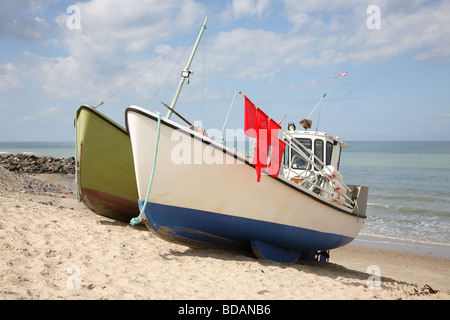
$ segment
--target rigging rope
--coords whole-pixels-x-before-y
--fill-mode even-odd
[[[340,75],[336,77],[335,78],[333,82],[326,91],[325,93],[318,102],[313,109],[307,118],[307,119],[311,119],[310,118],[316,109],[329,92],[331,89],[336,83],[340,77]],[[320,118],[320,115],[319,116]]]
[[[237,89],[235,92],[229,108],[224,124],[222,128],[220,137],[219,138],[219,142],[222,143],[224,142],[223,132],[224,132],[226,124],[227,124],[228,118],[230,114],[231,109],[233,105],[237,92],[238,93]]]
[[[134,226],[142,222],[143,218],[145,215],[145,210],[147,205],[150,192],[152,185],[156,167],[157,153],[158,153],[159,143],[160,132],[161,122],[161,117],[159,112],[156,112],[156,113],[158,120],[157,132],[155,146],[154,154],[153,163],[150,180],[149,183],[145,200],[140,212],[139,216],[131,219],[130,223],[133,227]]]
[[[168,57],[170,55],[177,49],[185,43],[190,39],[193,37],[191,36],[185,39],[181,44],[174,48],[168,53],[164,56],[154,63],[152,65],[139,75],[123,87],[116,91],[116,92],[96,106],[93,108],[95,109],[99,107],[108,101],[121,92],[126,89],[132,84],[144,75],[158,64]]]
[[[175,69],[175,68],[179,66],[182,59],[186,54],[189,48],[189,46],[188,46],[178,60],[171,70],[167,75],[163,82],[162,82],[160,86],[155,92],[149,102],[149,104],[152,102],[157,94],[161,89],[173,73]]]

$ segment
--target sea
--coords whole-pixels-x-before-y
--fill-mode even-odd
[[[382,248],[396,249],[408,252],[433,255],[450,258],[450,141],[417,141],[361,142],[348,142],[349,148],[344,149],[341,156],[340,169],[346,184],[361,184],[369,187],[369,194],[367,210],[367,218],[359,235],[354,242]]]
[[[348,141],[349,148],[343,149],[339,171],[343,174],[345,184],[365,185],[369,187],[369,195],[365,222],[360,233],[353,243],[359,245],[442,257],[450,259],[450,141]],[[18,153],[33,154],[38,156],[71,157],[75,155],[75,142],[0,142],[0,153]]]
[[[75,156],[75,142],[66,141],[60,142],[28,142],[24,141],[18,142],[0,142],[0,154],[16,154],[20,153],[25,154],[39,156],[45,156],[62,157],[66,158]]]

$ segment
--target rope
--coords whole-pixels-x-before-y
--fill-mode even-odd
[[[185,39],[179,46],[175,47],[168,53],[157,61],[155,62],[149,67],[139,75],[124,86],[123,87],[119,89],[109,97],[103,101],[101,101],[98,105],[93,108],[96,109],[104,104],[118,94],[129,87],[130,86],[136,81],[143,76],[161,62],[174,52],[174,51],[180,47],[189,40],[193,36],[190,36]]]
[[[354,202],[356,209],[357,214],[356,215],[356,221],[358,224],[359,220],[359,213],[360,215],[358,204],[357,206],[357,202],[355,199]]]
[[[75,145],[75,179],[76,195],[79,202],[81,202],[82,199],[81,198],[80,190],[81,186],[79,186],[79,176],[78,178],[79,172],[79,162],[77,150],[77,145]],[[81,142],[79,148],[80,152],[81,152],[82,144]],[[77,140],[76,138],[75,141]]]
[[[140,212],[139,216],[131,219],[130,224],[133,226],[142,222],[145,210],[147,205],[154,176],[155,173],[157,156],[159,145],[160,130],[161,124],[161,117],[159,113],[160,112],[156,112],[158,119],[158,123],[156,140],[155,147],[153,163],[151,175],[148,187],[146,196],[145,201]]]
[[[235,92],[229,108],[224,124],[221,131],[220,139],[220,143],[222,143],[223,145],[224,140],[223,133],[225,129],[226,123],[227,125],[228,118],[230,114],[231,109],[233,105],[236,95],[238,91],[236,90]]]
[[[81,198],[80,190],[81,186],[79,186],[79,177],[78,179],[79,171],[79,165],[78,158],[77,149],[75,146],[75,179],[76,195],[79,202],[81,202],[82,199]],[[81,148],[81,144],[80,147]],[[79,150],[81,151],[81,149]]]
[[[176,68],[179,66],[182,59],[186,54],[186,53],[190,47],[191,46],[188,46],[183,53],[179,58],[176,63],[171,70],[167,75],[163,82],[161,83],[160,87],[156,90],[151,98],[148,103],[151,104],[151,103],[162,88],[165,84],[169,78],[174,72],[175,68]],[[193,39],[191,43],[192,45],[192,42],[196,39]]]

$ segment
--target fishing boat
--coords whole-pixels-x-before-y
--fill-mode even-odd
[[[76,157],[77,161],[76,172],[76,183],[78,200],[84,203],[89,209],[98,214],[119,220],[128,222],[139,213],[138,196],[131,143],[126,129],[93,107],[84,104],[77,110],[75,119],[76,139]],[[198,36],[190,57],[186,66],[182,73],[181,79],[170,106],[164,105],[169,109],[167,114],[168,118],[174,113],[181,117],[174,109],[184,83],[191,73],[190,67],[202,36],[204,32],[208,18],[206,18]]]
[[[193,247],[206,247],[236,249],[252,249],[257,257],[282,262],[294,262],[300,259],[328,260],[329,250],[349,244],[358,234],[366,217],[368,187],[345,185],[339,170],[340,153],[345,143],[325,132],[309,131],[310,121],[306,119],[304,129],[297,131],[292,122],[286,132],[245,96],[245,134],[256,139],[253,157],[245,156],[191,127],[181,125],[165,117],[137,106],[126,108],[126,126],[131,142],[139,198],[140,214],[133,223],[142,222],[160,238]]]
[[[139,213],[139,208],[137,203],[138,197],[131,143],[126,129],[91,106],[83,105],[77,109],[75,120],[76,136],[76,157],[77,161],[76,174],[76,185],[78,199],[84,203],[90,210],[100,215],[127,222]]]

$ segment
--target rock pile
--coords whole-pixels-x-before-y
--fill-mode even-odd
[[[53,185],[52,183],[39,179],[33,177],[26,174],[21,174],[17,172],[10,172],[4,167],[0,166],[0,196],[5,196],[12,192],[18,192],[28,194],[47,195],[53,196],[54,193],[58,193],[67,192],[65,188],[59,185]]]
[[[61,157],[42,156],[38,157],[33,155],[17,154],[16,155],[10,154],[0,155],[0,164],[10,171],[25,173],[30,173],[39,174],[43,173],[64,174],[74,174],[76,165],[74,157],[65,158]]]

